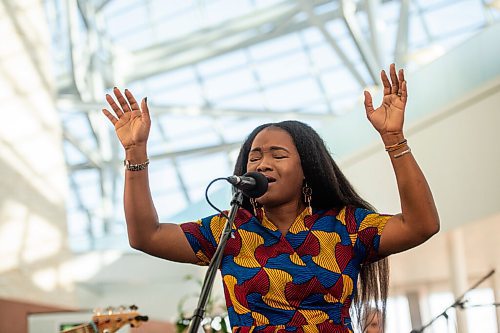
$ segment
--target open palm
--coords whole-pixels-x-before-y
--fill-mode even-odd
[[[404,73],[402,69],[396,75],[395,65],[391,63],[390,70],[391,83],[386,74],[382,69],[381,73],[381,77],[384,88],[384,96],[381,104],[376,110],[373,106],[372,98],[370,93],[366,91],[364,92],[365,98],[365,108],[367,117],[374,127],[381,135],[390,134],[397,134],[402,132],[404,119],[404,115],[407,99],[407,89],[406,82],[404,78]]]
[[[125,98],[118,88],[114,88],[114,93],[119,104],[117,104],[111,95],[107,94],[106,99],[116,115],[114,115],[106,109],[101,110],[113,124],[117,135],[124,148],[127,149],[135,146],[146,145],[150,129],[151,121],[146,99],[143,99],[140,107],[131,92],[125,89]]]

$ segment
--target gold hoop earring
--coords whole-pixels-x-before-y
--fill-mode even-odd
[[[302,189],[302,192],[304,196],[304,200],[307,205],[307,213],[310,215],[312,215],[312,209],[311,205],[312,195],[312,188],[308,186],[307,182],[306,181]]]

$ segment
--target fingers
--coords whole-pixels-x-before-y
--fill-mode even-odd
[[[103,114],[111,121],[114,126],[118,120],[118,119],[111,114],[107,109],[102,109]]]
[[[399,87],[398,96],[400,96],[403,100],[403,95],[406,99],[407,98],[407,94],[406,83],[404,76],[404,70],[402,69],[400,69],[398,73]]]
[[[130,104],[130,107],[132,111],[139,111],[139,105],[131,92],[127,89],[125,89],[125,95],[127,99]]]
[[[127,89],[124,90],[125,97],[118,88],[114,86],[113,92],[116,97],[117,104],[114,99],[110,94],[106,94],[106,99],[109,104],[119,119],[123,116],[125,112],[140,112],[139,104],[136,100],[132,93]],[[115,117],[110,113],[113,118]]]
[[[150,115],[147,103],[147,97],[144,97],[141,102],[142,116],[146,118],[148,120],[150,120]]]
[[[390,82],[387,76],[385,71],[383,69],[381,72],[381,79],[383,84],[384,90],[384,95],[388,95],[391,94],[391,87]]]
[[[404,76],[404,70],[400,69],[396,74],[395,64],[393,62],[390,66],[390,82],[384,70],[381,71],[381,77],[384,88],[384,95],[396,94],[398,96],[403,100],[403,94],[404,96],[404,102],[406,102],[407,94],[405,77]]]
[[[407,91],[407,86],[406,81],[402,81],[400,93],[401,95],[401,101],[406,104],[408,96]]]
[[[402,82],[405,80],[404,77],[404,70],[402,69],[401,68],[398,72],[399,88],[401,89]]]
[[[394,94],[398,94],[399,92],[399,87],[400,87],[398,78],[396,74],[395,64],[393,62],[390,66],[390,75],[392,83],[391,89],[391,93]]]
[[[108,103],[111,107],[117,116],[119,118],[123,116],[123,112],[119,106],[116,103],[111,95],[107,94],[106,95],[106,99]]]
[[[131,110],[127,101],[122,94],[120,90],[116,87],[114,87],[113,91],[117,99],[120,104],[123,111],[124,112],[130,112]]]
[[[374,109],[371,95],[368,91],[364,91],[364,102],[366,114],[368,117],[373,111],[374,113]]]

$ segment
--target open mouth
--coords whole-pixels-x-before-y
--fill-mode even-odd
[[[268,176],[266,176],[267,179],[269,184],[276,182],[276,179],[272,177]]]

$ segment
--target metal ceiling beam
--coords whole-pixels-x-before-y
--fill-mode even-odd
[[[282,3],[268,9],[255,12],[208,28],[202,29],[168,42],[150,46],[132,53],[139,62],[149,61],[167,56],[183,53],[187,50],[198,48],[204,49],[211,46],[214,43],[220,43],[224,39],[232,39],[241,34],[248,34],[249,31],[258,30],[264,26],[270,27],[279,26],[282,20],[298,13],[298,9],[296,5],[292,3]],[[252,35],[259,32],[255,31]]]
[[[406,57],[408,53],[409,27],[409,16],[410,0],[401,0],[399,22],[396,41],[395,50],[395,57],[396,63],[400,67],[404,67],[407,61]]]
[[[382,33],[380,27],[383,23],[383,21],[380,17],[379,12],[381,0],[364,0],[364,5],[368,20],[369,27],[370,39],[372,49],[375,60],[379,67],[375,70],[378,72],[383,65],[383,58],[381,49],[383,46],[380,41],[380,37]],[[376,82],[379,82],[378,75]]]
[[[298,112],[298,110],[292,110],[284,112],[254,109],[225,109],[190,106],[174,106],[154,104],[148,103],[151,111],[156,116],[166,114],[188,116],[197,117],[202,115],[215,117],[226,116],[248,117],[271,118],[289,118],[291,117],[299,119],[331,119],[334,115],[326,113],[320,113]],[[76,100],[60,98],[56,105],[61,112],[94,112],[103,108],[104,104],[100,102],[85,102]]]
[[[379,75],[378,74],[381,67],[377,60],[375,53],[370,44],[365,38],[356,17],[357,8],[353,1],[349,0],[340,0],[343,18],[347,28],[363,60],[372,80],[371,84],[376,84],[379,80]]]
[[[95,5],[96,10],[99,12],[107,5],[113,0],[96,0],[94,5]]]
[[[71,172],[68,176],[70,186],[73,194],[78,205],[78,209],[83,213],[85,213],[86,219],[86,224],[85,229],[87,233],[90,244],[90,248],[94,248],[95,240],[94,234],[92,226],[93,225],[92,221],[92,217],[91,213],[84,203],[77,184],[72,173]]]
[[[96,150],[84,145],[82,141],[74,136],[67,130],[63,128],[63,138],[67,141],[81,153],[87,159],[89,164],[93,167],[100,167],[104,164],[100,154],[97,153]]]
[[[192,204],[192,202],[191,198],[189,194],[188,187],[185,182],[181,172],[180,173],[180,168],[179,163],[178,163],[176,158],[172,158],[171,161],[175,171],[176,177],[185,200],[186,200],[187,204]]]
[[[323,82],[320,77],[319,71],[315,68],[315,64],[312,56],[310,47],[305,41],[303,36],[301,33],[300,38],[304,53],[307,58],[310,69],[310,76],[312,76],[321,94],[326,109],[328,113],[333,114],[334,112],[331,103],[331,99]]]
[[[102,70],[108,64],[103,64],[101,59],[98,55],[105,49],[101,40],[102,22],[102,16],[97,12],[93,2],[88,2],[80,0],[63,1],[67,15],[67,37],[70,42],[70,51],[69,56],[72,66],[72,73],[75,84],[71,92],[75,97],[84,101],[93,100],[105,90],[105,77],[106,71]],[[98,110],[84,113],[89,126],[91,135],[97,147],[96,152],[80,148],[89,160],[85,165],[98,170],[100,181],[98,185],[102,198],[100,206],[103,230],[107,235],[111,230],[117,203],[114,199],[116,197],[118,172],[112,169],[111,164],[103,161],[117,160],[117,154],[112,148],[109,126],[102,121],[102,116]],[[98,164],[93,155],[97,153],[101,159]],[[80,19],[84,21],[84,26],[79,26]],[[70,165],[70,171],[75,171]]]
[[[176,177],[180,186],[182,192],[187,203],[190,204],[192,203],[191,197],[190,197],[187,185],[183,178],[179,168],[179,166],[177,161],[174,157],[171,161],[173,165],[175,171]],[[164,143],[168,141],[168,139],[163,126],[160,123],[158,115],[152,115],[153,118],[155,118],[154,125],[157,129],[163,139]]]
[[[160,73],[191,65],[240,49],[249,47],[287,34],[309,28],[309,23],[298,16],[300,8],[295,1],[281,3],[273,7],[264,9],[220,25],[214,28],[201,30],[180,38],[137,51],[133,53],[133,71],[125,75],[125,82],[133,82]],[[323,12],[318,15],[324,22],[340,17],[340,13],[338,9]],[[313,6],[325,4],[330,1],[316,1]]]
[[[160,153],[161,154],[155,154],[151,156],[151,160],[176,158],[189,156],[193,156],[195,155],[200,156],[222,152],[230,151],[236,149],[240,149],[242,142],[238,141],[238,142],[210,145],[212,146],[199,147],[180,151]],[[158,146],[161,147],[161,145]]]
[[[312,25],[316,27],[322,34],[326,41],[333,49],[346,66],[360,86],[363,87],[368,86],[364,79],[349,58],[338,44],[336,40],[325,27],[326,22],[320,15],[316,15],[313,8],[310,3],[306,0],[302,0],[301,3],[304,10],[308,16],[308,22]]]
[[[232,143],[219,144],[203,147],[199,147],[190,149],[175,151],[168,152],[157,154],[152,154],[148,157],[151,161],[155,160],[164,159],[177,159],[181,157],[192,156],[202,156],[222,152],[229,152],[235,149],[240,149],[242,142],[234,142]],[[95,168],[88,163],[79,163],[70,166],[71,171],[75,171]],[[117,172],[121,172],[123,169],[123,165],[117,163],[115,169]],[[166,152],[167,148],[164,149]]]

